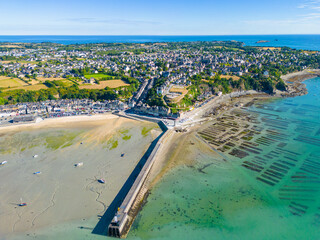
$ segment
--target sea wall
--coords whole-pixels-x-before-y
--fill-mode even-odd
[[[140,172],[126,196],[119,207],[114,217],[108,227],[108,236],[116,237],[121,238],[125,237],[128,232],[135,217],[139,210],[140,205],[147,191],[147,189],[145,185],[151,169],[155,161],[160,148],[164,141],[170,133],[170,131],[162,121],[157,122],[163,131],[162,136],[158,140]]]

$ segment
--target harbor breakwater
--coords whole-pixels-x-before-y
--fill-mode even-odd
[[[145,195],[148,189],[146,187],[150,171],[157,157],[159,150],[171,132],[161,120],[158,124],[163,132],[151,144],[146,152],[130,175],[127,180],[114,199],[92,232],[93,234],[104,235],[121,238],[125,237],[130,229],[134,219],[140,208]]]

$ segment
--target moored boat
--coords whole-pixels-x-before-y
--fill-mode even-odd
[[[104,185],[105,181],[102,177],[101,179],[98,179],[99,184],[100,183],[103,183]]]
[[[2,161],[0,164],[1,165],[3,165],[7,163],[7,161]]]
[[[26,202],[22,202],[22,198],[20,198],[20,204],[18,204],[18,206],[23,207],[23,206],[27,206],[27,203]]]
[[[81,163],[77,163],[76,162],[75,167],[78,167],[83,166],[83,162],[79,162]]]

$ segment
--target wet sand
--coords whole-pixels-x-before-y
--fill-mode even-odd
[[[27,126],[28,128],[29,129],[45,128],[56,127],[65,127],[67,123],[69,127],[70,126],[73,126],[85,123],[90,123],[90,125],[95,124],[100,124],[99,121],[111,119],[116,119],[119,117],[110,113],[106,113],[108,114],[91,115],[91,116],[86,115],[78,116],[71,116],[55,118],[48,118],[36,123],[36,122],[15,124],[3,126],[0,127],[0,133],[5,132],[9,130],[25,130]]]
[[[212,149],[200,139],[197,136],[197,131],[200,126],[196,126],[189,130],[191,131],[185,133],[181,133],[173,131],[167,140],[167,144],[162,148],[158,158],[153,167],[150,173],[150,188],[154,187],[164,177],[166,173],[175,168],[182,165],[186,165],[191,166],[195,163],[194,159],[200,154],[206,154],[214,156],[218,158],[220,157],[219,154]]]
[[[150,144],[161,132],[155,123],[139,122],[108,114],[104,115],[58,118],[60,119],[49,119],[36,124],[29,124],[0,128],[0,160],[9,162],[0,167],[0,239],[12,239],[17,236],[37,236],[37,232],[44,228],[80,220],[85,224],[87,220],[94,222],[93,217],[98,222],[98,215],[102,215]],[[20,199],[28,205],[24,207],[19,207]],[[107,183],[101,184],[97,180],[103,177]],[[83,162],[83,166],[75,167],[75,163]],[[39,170],[42,174],[33,174]]]

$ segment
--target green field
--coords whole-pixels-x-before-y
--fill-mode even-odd
[[[110,80],[115,79],[115,77],[110,75],[101,73],[96,73],[98,74],[90,74],[84,75],[86,79],[87,78],[88,79],[93,78],[97,80]],[[105,78],[110,78],[108,79]]]

